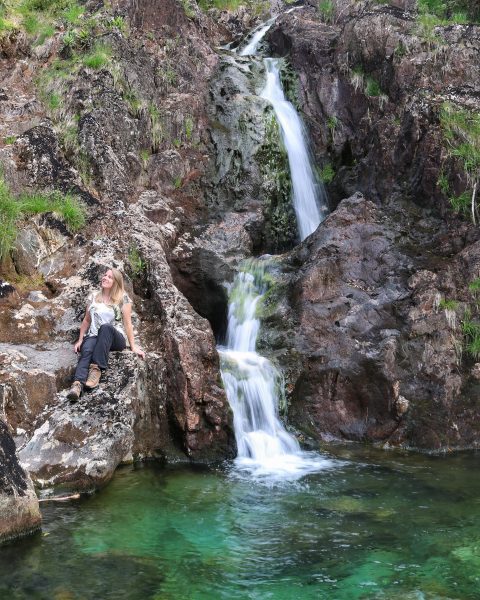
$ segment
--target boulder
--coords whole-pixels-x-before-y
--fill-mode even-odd
[[[428,270],[432,248],[441,253],[441,240],[446,225],[431,216],[424,218],[424,238],[406,229],[406,224],[422,220],[422,212],[409,203],[398,201],[395,218],[358,194],[341,202],[337,208],[304,243],[280,261],[279,285],[289,300],[279,306],[268,308],[260,348],[276,357],[286,373],[290,406],[289,417],[294,425],[316,437],[382,442],[419,448],[476,447],[480,442],[479,411],[468,400],[471,390],[469,371],[462,378],[460,349],[463,335],[451,314],[439,307],[439,301],[452,284],[452,272],[458,272],[458,267],[444,256],[443,269],[437,274]]]
[[[38,500],[33,487],[31,479],[21,466],[16,455],[14,442],[5,423],[0,419],[0,543],[13,538],[31,533],[39,529],[41,525],[41,517]]]

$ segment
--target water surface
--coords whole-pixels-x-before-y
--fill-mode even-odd
[[[468,454],[445,457],[427,457],[344,449],[333,455],[335,467],[294,482],[270,487],[241,478],[227,468],[214,471],[186,468],[126,468],[119,470],[111,483],[100,493],[77,502],[43,505],[44,532],[0,548],[0,598],[21,599],[124,599],[140,600],[227,599],[397,599],[478,599],[480,586],[480,454]]]

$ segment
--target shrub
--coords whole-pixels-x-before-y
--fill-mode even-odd
[[[466,313],[464,320],[462,322],[462,331],[465,337],[467,354],[468,353],[474,360],[478,360],[480,357],[480,324],[472,320],[470,314]]]
[[[185,119],[184,125],[185,133],[187,140],[190,140],[192,136],[194,128],[194,122],[192,117],[188,115]]]
[[[425,14],[435,16],[441,24],[476,22],[480,20],[480,6],[477,0],[418,0],[418,10],[420,15]]]

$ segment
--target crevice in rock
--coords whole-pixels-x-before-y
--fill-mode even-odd
[[[209,321],[217,342],[221,342],[225,338],[227,324],[228,304],[228,294],[223,282],[218,277],[216,266],[212,264],[210,269],[202,265],[202,253],[196,253],[196,260],[192,256],[192,262],[187,270],[184,265],[172,263],[170,265],[174,283],[187,299],[198,314]]]

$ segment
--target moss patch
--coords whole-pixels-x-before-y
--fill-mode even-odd
[[[281,252],[291,247],[295,242],[297,235],[296,219],[291,200],[292,188],[287,154],[281,138],[278,124],[272,112],[267,111],[265,129],[266,133],[264,142],[256,156],[263,176],[263,185],[267,198],[264,208],[265,225],[264,238],[266,250],[273,252]]]

